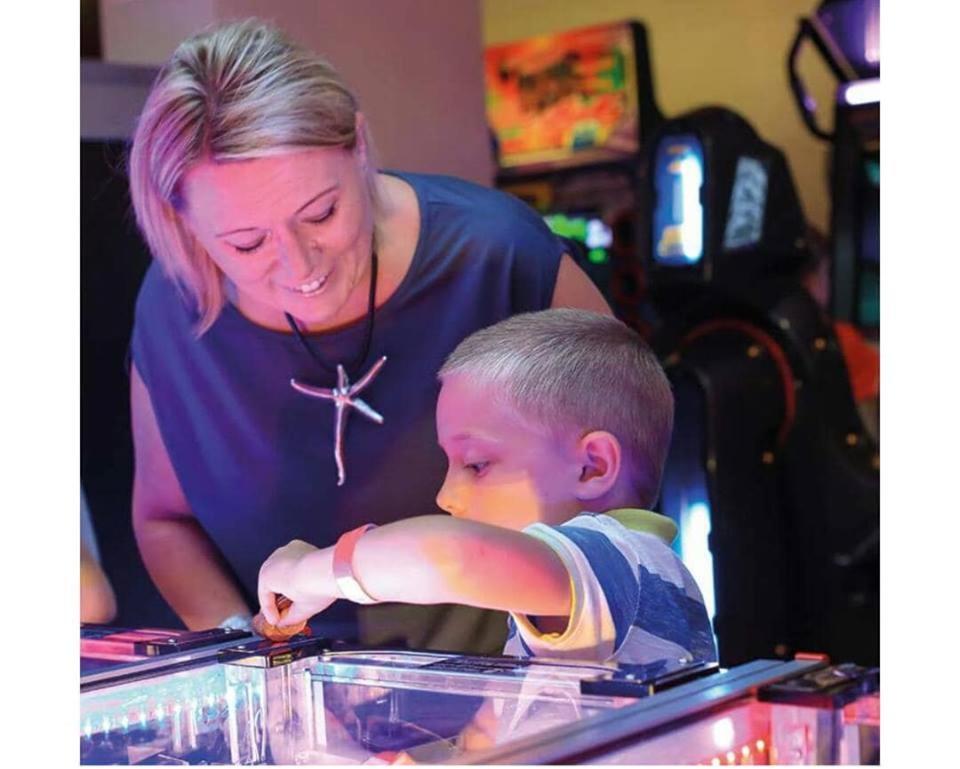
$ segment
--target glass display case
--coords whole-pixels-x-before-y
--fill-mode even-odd
[[[80,638],[80,664],[81,688],[88,687],[139,671],[157,671],[188,661],[198,661],[213,657],[222,649],[232,647],[252,637],[250,632],[220,628],[202,631],[115,628],[97,625],[81,625]]]
[[[261,763],[262,752],[258,746],[256,714],[262,710],[262,691],[243,669],[217,663],[220,651],[235,648],[253,635],[246,632],[221,629],[199,632],[81,626],[80,647],[81,730],[80,761],[84,764],[192,763]]]
[[[463,762],[469,754],[593,717],[635,703],[634,697],[582,693],[582,682],[610,678],[618,672],[617,666],[404,652],[388,653],[360,651],[323,654],[309,670],[316,723],[315,732],[316,758],[327,757],[360,762],[373,758],[389,761],[412,760],[421,763]]]
[[[642,667],[422,652],[333,649],[321,639],[300,639],[279,645],[248,638],[240,643],[212,643],[203,657],[194,648],[168,654],[165,660],[130,660],[121,671],[81,682],[80,760],[85,764],[247,764],[482,763],[762,764],[773,763],[870,763],[879,760],[879,672],[850,665],[829,665],[825,660],[757,661],[730,669],[661,663]]]

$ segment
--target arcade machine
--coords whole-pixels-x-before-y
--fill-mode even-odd
[[[81,676],[79,742],[81,764],[358,764],[414,763],[490,764],[589,763],[666,764],[875,763],[879,761],[879,671],[852,665],[832,665],[816,657],[784,661],[758,660],[723,671],[714,664],[685,667],[665,663],[631,666],[401,651],[338,648],[319,638],[296,638],[276,644],[224,630],[167,634],[160,631],[120,631],[87,627],[81,645],[86,672]]]
[[[497,186],[523,199],[542,214],[553,231],[569,241],[571,253],[623,320],[643,330],[642,316],[643,280],[636,257],[636,226],[639,148],[662,118],[655,101],[645,27],[637,22],[622,22],[584,28],[486,48],[485,57],[487,111],[498,167]]]
[[[809,19],[802,19],[788,58],[790,82],[802,118],[812,134],[832,145],[830,177],[832,200],[831,223],[832,260],[831,265],[831,312],[836,319],[853,323],[872,339],[879,339],[879,253],[880,99],[879,0],[825,0]],[[807,40],[813,44],[838,82],[832,130],[821,126],[815,104],[798,73],[798,61]]]
[[[699,582],[712,615],[722,664],[736,664],[760,656],[784,656],[811,649],[875,664],[879,657],[879,562],[861,549],[877,529],[879,509],[879,464],[877,447],[859,419],[831,318],[803,288],[799,277],[808,259],[804,219],[786,160],[779,150],[762,140],[742,117],[724,108],[705,108],[665,122],[648,144],[646,203],[652,215],[643,251],[651,298],[662,320],[654,343],[674,386],[676,405],[674,436],[662,486],[661,510],[678,522],[680,554]]]

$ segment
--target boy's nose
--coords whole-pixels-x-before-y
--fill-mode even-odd
[[[456,517],[462,514],[463,510],[462,503],[458,495],[454,491],[453,486],[448,475],[443,484],[436,497],[436,504],[444,511]]]

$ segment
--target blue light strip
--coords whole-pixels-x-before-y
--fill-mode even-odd
[[[680,516],[680,542],[681,558],[698,584],[704,599],[704,603],[712,623],[716,613],[713,559],[709,546],[709,536],[711,528],[711,515],[709,506],[703,502],[697,502],[682,508]]]

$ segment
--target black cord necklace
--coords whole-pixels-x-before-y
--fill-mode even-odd
[[[349,372],[355,369],[364,362],[369,354],[375,320],[375,305],[378,268],[378,257],[375,247],[371,253],[371,272],[364,338],[359,357],[344,368]],[[290,327],[302,346],[316,363],[331,373],[336,373],[336,368],[323,359],[306,338],[296,321],[287,311],[283,313]]]
[[[340,363],[336,365],[337,385],[332,388],[317,387],[291,377],[290,384],[296,391],[312,397],[332,401],[335,409],[334,442],[334,456],[338,472],[338,487],[345,483],[345,468],[343,456],[343,438],[348,410],[355,409],[375,423],[382,424],[384,420],[382,416],[357,396],[377,375],[387,360],[386,356],[382,356],[356,383],[351,384],[344,366]],[[375,300],[378,260],[374,248],[371,254],[371,277],[364,343],[358,360],[352,365],[351,369],[363,363],[368,356],[372,340],[375,312]],[[290,327],[313,360],[329,371],[334,370],[311,346],[289,313],[284,313]]]

